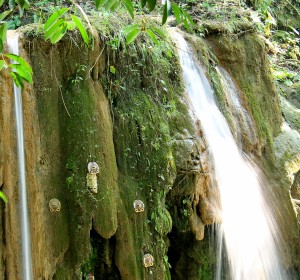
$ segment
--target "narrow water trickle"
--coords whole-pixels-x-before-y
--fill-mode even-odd
[[[216,104],[213,92],[203,72],[195,63],[185,40],[179,33],[175,33],[174,38],[177,44],[187,92],[196,116],[200,120],[209,149],[211,160],[211,165],[220,193],[222,208],[222,223],[219,228],[218,239],[219,249],[217,257],[216,279],[253,280],[279,280],[288,279],[280,263],[277,248],[278,244],[276,238],[276,225],[263,197],[259,176],[255,169],[238,148],[226,121]],[[225,254],[229,268],[221,269],[222,258]],[[225,270],[227,275],[221,274]]]
[[[26,185],[25,166],[24,142],[23,129],[22,97],[21,92],[21,88],[17,87],[15,83],[14,84],[15,115],[16,119],[17,141],[18,157],[19,193],[20,224],[21,237],[22,259],[22,280],[32,280],[32,268],[31,253],[30,236],[29,223],[27,201]],[[17,32],[8,32],[7,41],[8,46],[9,50],[12,54],[19,55],[18,34]]]

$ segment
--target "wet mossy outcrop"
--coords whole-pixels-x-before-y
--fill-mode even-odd
[[[27,27],[21,40],[22,50],[34,70],[34,83],[24,91],[25,137],[32,243],[33,266],[35,279],[86,279],[89,273],[94,274],[96,279],[214,279],[215,251],[210,242],[214,237],[213,224],[220,222],[218,191],[209,168],[209,152],[199,121],[195,119],[186,97],[177,55],[173,45],[167,41],[157,46],[143,34],[133,45],[125,45],[124,38],[116,37],[115,30],[107,30],[108,22],[94,23],[94,45],[86,47],[76,32],[72,32],[56,45],[44,42],[31,27]],[[216,66],[221,66],[229,72],[241,96],[241,101],[251,117],[258,139],[255,144],[245,139],[243,149],[262,161],[267,160],[269,169],[273,171],[273,138],[280,131],[281,115],[278,99],[270,74],[263,40],[257,34],[245,33],[240,37],[213,34],[204,39],[189,37],[196,50],[196,54],[213,86],[221,109],[230,122],[232,115]],[[3,232],[0,232],[1,264],[0,272],[9,279],[19,279],[18,258],[13,258],[7,250],[20,250],[16,241],[19,231],[13,232],[18,214],[16,206],[9,204],[0,208],[1,217],[4,216]],[[4,136],[0,143],[0,151],[9,150],[12,155],[16,146],[7,144],[14,138],[12,101],[8,94],[12,90],[7,81],[8,75],[1,72],[0,83],[4,85],[5,93],[1,100],[3,126],[1,130]],[[6,153],[0,161],[1,187],[11,201],[18,196],[9,186],[17,184],[13,171],[12,156]],[[98,193],[92,193],[87,186],[87,164],[92,161],[98,162],[100,171],[97,175]],[[61,211],[57,213],[49,212],[48,203],[51,198],[57,198],[62,203]],[[143,256],[150,253],[154,259],[154,266],[144,267]],[[144,212],[135,212],[133,204],[136,199],[144,202]],[[286,268],[298,265],[295,254],[286,260]],[[297,241],[299,236],[291,217],[293,239]],[[284,207],[283,215],[291,209],[289,204]],[[285,200],[288,192],[282,187]],[[3,240],[6,235],[6,247]]]

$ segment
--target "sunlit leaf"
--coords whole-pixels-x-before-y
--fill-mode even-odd
[[[6,40],[7,28],[7,23],[2,23],[4,24],[0,24],[0,53],[2,52],[3,48],[3,46]]]
[[[28,63],[21,57],[13,54],[5,54],[5,56],[19,63],[24,68],[29,72],[32,73],[32,69]]]
[[[25,9],[29,7],[29,2],[26,0],[15,0],[16,3],[18,3],[20,15],[22,17],[24,10]]]
[[[156,4],[156,0],[147,0],[148,6],[150,12],[155,8]]]
[[[138,28],[134,29],[126,36],[126,41],[127,45],[133,42],[140,33],[142,31]]]
[[[185,11],[182,12],[184,16],[187,20],[189,24],[193,27],[197,26],[196,25],[190,15]]]
[[[11,71],[10,70],[10,75],[13,79],[13,80],[17,87],[21,87],[22,89],[24,88],[24,84],[22,78],[18,73]]]
[[[156,37],[156,35],[151,31],[153,30],[147,29],[146,31],[149,36],[156,45],[159,43]]]
[[[132,18],[134,18],[134,8],[132,3],[131,0],[122,0],[122,1],[126,8]]]
[[[54,44],[61,40],[62,38],[65,34],[67,30],[67,25],[65,22],[53,35],[50,39],[51,43]]]
[[[57,19],[69,10],[69,8],[62,8],[52,14],[46,22],[44,26],[44,31],[46,32],[57,20]]]
[[[5,66],[5,61],[4,60],[0,60],[0,72]]]
[[[148,0],[140,0],[141,6],[143,9],[145,5],[146,5],[147,1]]]
[[[74,21],[83,39],[86,44],[90,43],[89,42],[89,37],[80,19],[74,15],[71,15],[72,20]]]
[[[65,20],[64,19],[60,19],[58,20],[53,24],[51,26],[47,31],[45,34],[45,40],[46,40],[52,37],[57,30],[65,23]]]
[[[20,76],[21,76],[22,79],[30,83],[32,83],[32,76],[30,71],[27,71],[27,69],[21,65],[19,64],[10,64],[9,67],[15,70],[16,73]]]
[[[8,11],[4,11],[3,13],[0,13],[0,21],[2,21],[12,12],[10,10],[6,10]]]
[[[114,12],[118,7],[120,5],[120,1],[116,1],[110,9],[110,10]]]
[[[0,8],[3,4],[4,0],[0,0]]]
[[[181,11],[177,4],[173,3],[172,2],[171,8],[172,6],[172,10],[176,19],[178,25],[179,24],[181,23]]]
[[[74,30],[76,27],[76,25],[74,21],[68,21],[66,22],[67,26],[67,29],[70,30]]]
[[[6,197],[2,191],[0,191],[0,197],[6,204],[7,202],[8,201]]]
[[[115,5],[115,3],[119,0],[111,0],[107,1],[107,2],[105,6],[105,9],[108,10],[110,10],[113,5]]]
[[[106,2],[108,0],[95,0],[95,4],[97,9],[101,8]]]
[[[190,32],[191,28],[190,30],[190,26],[186,18],[183,18],[183,23],[186,29]]]
[[[123,31],[123,32],[125,35],[129,33],[135,29],[139,28],[139,25],[137,24],[132,24],[134,25],[130,25],[124,28]]]
[[[163,30],[160,29],[153,26],[152,25],[151,30],[162,38],[165,38],[166,36],[166,35]]]
[[[168,0],[166,0],[164,6],[163,11],[162,24],[165,24],[166,23],[170,8],[170,1]]]

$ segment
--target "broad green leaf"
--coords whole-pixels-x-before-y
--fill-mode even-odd
[[[110,10],[113,12],[117,9],[120,4],[120,2],[118,1],[116,1],[113,6],[112,6]]]
[[[11,71],[10,70],[10,75],[13,79],[15,84],[16,84],[17,87],[21,87],[22,89],[24,88],[24,84],[22,78],[18,73]]]
[[[62,39],[62,38],[65,34],[67,30],[67,25],[65,22],[53,35],[50,39],[51,43],[54,44],[58,42],[58,41]]]
[[[22,79],[30,83],[32,83],[32,77],[31,72],[27,71],[27,69],[21,65],[19,64],[10,64],[9,66],[10,68],[15,69],[15,71],[18,75],[22,77]]]
[[[155,8],[156,4],[156,0],[147,0],[148,4],[148,7],[150,12]]]
[[[52,14],[46,22],[44,26],[44,30],[45,32],[54,24],[57,19],[69,10],[69,8],[62,8]]]
[[[139,25],[137,24],[132,24],[134,25],[130,25],[124,28],[123,31],[123,32],[125,35],[129,33],[135,29],[139,28]]]
[[[45,40],[47,40],[52,37],[54,33],[56,33],[59,28],[61,28],[61,26],[65,23],[65,19],[60,19],[58,20],[52,25],[51,26],[46,32],[45,35]]]
[[[0,25],[0,38],[4,43],[6,39],[7,26],[7,23],[6,22],[1,24]]]
[[[6,40],[7,28],[7,24],[6,22],[2,24],[0,24],[0,53],[2,52],[3,48],[3,46]]]
[[[9,0],[9,7],[11,10],[14,9],[15,5],[15,0]]]
[[[140,0],[141,6],[143,9],[145,5],[146,5],[147,1],[148,0]]]
[[[1,38],[0,39],[0,53],[2,53],[4,43],[3,42]]]
[[[174,3],[173,2],[171,6],[173,11],[173,12],[177,22],[177,24],[180,24],[181,22],[181,10],[178,6],[178,5]]]
[[[22,17],[24,10],[25,9],[29,7],[29,2],[26,0],[15,0],[16,3],[18,3],[20,15]]]
[[[163,30],[160,29],[155,27],[150,27],[153,32],[157,34],[162,38],[165,38],[166,36],[166,35]]]
[[[153,30],[147,29],[146,31],[148,35],[149,35],[152,40],[156,45],[159,44],[158,39],[157,41],[156,35],[151,31]]]
[[[89,42],[89,37],[80,19],[74,15],[71,15],[72,20],[73,20],[77,27],[85,43],[88,44]]]
[[[0,0],[0,8],[3,4],[4,0]]]
[[[122,1],[126,8],[132,18],[134,18],[134,8],[132,3],[131,0],[122,0]]]
[[[22,57],[12,54],[5,54],[5,56],[17,62],[21,65],[23,65],[21,66],[27,70],[25,71],[27,71],[31,73],[32,73],[32,69],[29,65]]]
[[[107,1],[106,6],[105,4],[105,9],[108,10],[109,10],[120,0],[111,0]]]
[[[188,21],[191,26],[195,27],[196,25],[190,15],[185,11],[182,12],[184,16]]]
[[[126,41],[127,45],[133,42],[140,33],[142,31],[138,28],[134,29],[126,36]]]
[[[183,20],[184,25],[188,32],[189,31],[190,32],[191,31],[190,26],[187,20],[188,19],[184,17]]]
[[[95,0],[95,4],[97,9],[101,8],[106,2],[108,0]]]
[[[70,30],[74,30],[76,27],[76,25],[74,21],[68,21],[66,22],[67,26],[67,29]]]
[[[166,0],[165,4],[164,5],[163,11],[162,24],[165,24],[167,20],[169,8],[170,8],[170,4],[168,0]]]
[[[0,21],[2,21],[12,12],[9,10],[5,11],[4,12],[0,14]]]
[[[2,191],[0,191],[0,197],[6,204],[7,202],[8,201],[6,197]]]
[[[27,7],[29,4],[28,0],[15,0],[16,4],[17,2],[21,9],[22,8],[23,9]]]
[[[5,61],[4,60],[0,60],[0,72],[5,66]]]

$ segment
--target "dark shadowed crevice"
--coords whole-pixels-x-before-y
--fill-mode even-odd
[[[97,279],[117,280],[121,279],[120,273],[115,263],[115,253],[116,239],[114,235],[109,239],[102,238],[93,228],[90,232],[90,239],[92,248],[92,252],[88,261],[82,266],[83,278],[84,280],[90,273]]]

